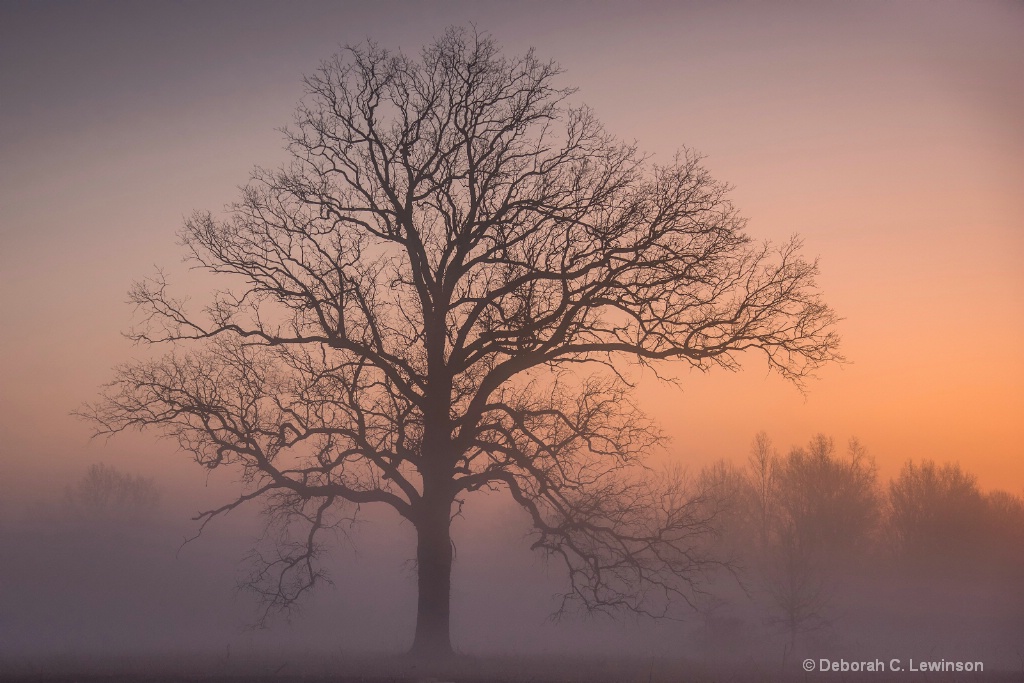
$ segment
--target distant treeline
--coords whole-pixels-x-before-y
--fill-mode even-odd
[[[968,658],[1006,667],[1024,659],[1024,498],[1020,494],[980,490],[976,478],[958,464],[940,464],[927,460],[908,460],[891,481],[880,480],[874,460],[856,439],[843,448],[822,434],[782,455],[764,433],[757,435],[745,461],[719,461],[700,470],[691,480],[691,512],[706,546],[694,548],[695,557],[714,558],[690,599],[695,610],[680,609],[680,621],[661,622],[659,628],[679,629],[678,652],[733,661],[770,661],[782,654],[783,671],[791,671],[804,656],[925,657]],[[164,527],[157,513],[164,493],[154,480],[96,463],[65,491],[62,501],[28,515],[24,524],[7,524],[6,546],[19,549],[0,570],[8,598],[23,606],[10,612],[20,624],[24,648],[51,630],[86,648],[135,636],[126,625],[140,609],[154,620],[174,624],[177,639],[197,626],[174,610],[196,611],[221,593],[229,598],[232,575],[252,538],[233,529],[171,561],[182,540],[176,524]],[[477,570],[480,594],[500,592],[509,580],[508,559],[499,551]],[[388,602],[361,588],[358,593],[369,595],[365,610],[389,610]],[[371,567],[378,591],[393,588],[381,567]],[[372,579],[353,580],[350,565],[347,585],[369,586]],[[521,531],[512,524],[508,541],[519,540]],[[536,623],[520,615],[516,628]],[[64,586],[61,596],[53,596],[53,586]],[[529,579],[542,583],[547,570]],[[467,548],[481,539],[465,537]],[[321,593],[311,604],[331,597]]]
[[[744,465],[720,461],[700,471],[696,499],[713,513],[715,521],[714,548],[743,588],[745,596],[762,608],[764,618],[786,632],[793,647],[801,634],[826,630],[835,622],[862,614],[892,612],[894,596],[905,606],[909,590],[916,592],[920,614],[941,614],[943,619],[956,620],[958,600],[941,597],[941,609],[931,610],[926,585],[943,586],[936,596],[952,587],[961,597],[980,585],[1002,591],[1011,628],[1020,629],[1024,607],[1019,586],[1024,585],[1024,497],[1003,491],[982,492],[975,477],[957,464],[937,464],[931,460],[907,461],[892,481],[880,482],[875,463],[855,438],[841,454],[832,439],[822,434],[781,456],[764,432],[757,435]],[[744,602],[742,598],[707,595],[704,600],[711,612]]]

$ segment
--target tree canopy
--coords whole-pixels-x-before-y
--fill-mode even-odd
[[[140,342],[171,346],[166,358],[123,365],[101,400],[84,411],[106,432],[154,426],[178,440],[205,468],[236,467],[250,485],[246,494],[202,515],[205,521],[251,500],[263,499],[279,518],[304,524],[309,531],[265,560],[257,582],[271,606],[287,606],[319,579],[317,534],[363,505],[386,504],[417,527],[420,591],[415,649],[449,650],[450,520],[465,493],[503,490],[531,515],[536,546],[565,560],[570,586],[564,598],[592,609],[624,607],[658,614],[663,597],[684,596],[706,559],[693,549],[708,525],[680,480],[651,477],[642,459],[663,437],[630,401],[626,364],[739,368],[739,353],[759,351],[770,368],[798,384],[822,364],[838,359],[834,312],[819,298],[816,262],[803,258],[797,238],[778,247],[752,241],[723,184],[710,176],[698,155],[685,149],[661,165],[606,131],[589,108],[574,104],[574,90],[558,85],[560,67],[533,54],[505,58],[490,35],[454,28],[423,50],[418,59],[373,45],[346,48],[304,81],[308,92],[286,134],[291,162],[278,170],[259,169],[225,217],[196,212],[180,233],[192,265],[222,277],[224,285],[199,314],[174,295],[162,274],[140,282],[130,291],[145,320],[131,335]]]

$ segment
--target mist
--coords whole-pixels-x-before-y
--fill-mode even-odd
[[[879,481],[867,449],[856,442],[848,454],[822,434],[781,454],[762,433],[745,457],[716,462],[692,473],[694,499],[717,509],[716,536],[708,541],[727,565],[710,572],[694,603],[671,621],[573,612],[552,619],[566,586],[564,567],[530,548],[530,523],[523,511],[497,494],[471,495],[452,528],[457,555],[453,571],[453,644],[489,677],[544,672],[570,680],[674,679],[681,674],[788,677],[802,659],[856,662],[983,662],[987,676],[1017,671],[1024,634],[1024,541],[1024,496],[978,490],[975,477],[958,466],[908,462],[895,480]],[[37,674],[73,671],[308,675],[389,671],[385,663],[407,651],[415,621],[414,532],[396,515],[367,510],[352,527],[341,528],[321,561],[332,580],[301,601],[294,612],[272,615],[260,628],[261,604],[238,583],[251,568],[245,557],[265,541],[259,508],[242,509],[207,526],[198,537],[188,494],[106,465],[93,465],[60,495],[5,514],[0,531],[5,552],[0,568],[4,673]],[[221,481],[206,490],[228,499],[235,487]],[[136,495],[117,495],[117,483]]]
[[[368,680],[664,681],[825,679],[1016,680],[1024,669],[1024,314],[1024,134],[1024,12],[1018,4],[667,3],[323,2],[127,3],[0,3],[0,659],[0,678],[313,676]],[[201,311],[227,283],[184,258],[183,238],[213,235],[253,171],[292,163],[282,126],[294,126],[304,81],[344,46],[376,44],[415,60],[451,27],[470,27],[502,56],[558,63],[551,85],[568,106],[586,105],[604,127],[582,150],[635,145],[638,165],[701,179],[708,233],[749,234],[751,248],[797,264],[794,286],[763,307],[781,320],[752,343],[781,354],[710,351],[655,364],[634,359],[601,367],[611,384],[593,384],[572,365],[553,383],[539,371],[510,391],[534,417],[574,407],[581,450],[569,452],[569,493],[603,480],[627,502],[587,515],[586,500],[556,519],[512,501],[506,479],[466,484],[451,508],[451,572],[451,662],[411,657],[420,605],[417,526],[387,505],[333,502],[334,526],[309,543],[311,591],[296,582],[276,591],[263,570],[301,557],[307,536],[280,520],[318,523],[309,477],[333,484],[327,464],[304,470],[297,495],[253,501],[203,519],[264,483],[245,441],[299,435],[281,376],[315,377],[316,356],[250,355],[247,343],[216,349],[241,368],[230,381],[207,382],[227,365],[158,363],[164,351],[133,335],[179,300]],[[391,303],[390,348],[413,355],[419,341],[407,274],[385,257],[361,271],[384,247],[368,243],[345,282],[371,284],[369,301]],[[134,430],[152,403],[123,374],[155,366],[197,388],[195,431]],[[393,458],[351,477],[377,494],[393,494],[402,475],[417,498],[415,403],[390,386],[391,423],[380,444],[403,432]],[[508,322],[557,295],[542,287],[514,301],[497,301],[479,340],[511,339],[494,357],[524,355],[537,340]],[[226,447],[201,431],[211,403],[234,408],[241,397],[260,407],[254,430]],[[459,476],[492,474],[524,421],[502,417],[489,445],[494,467],[466,463]],[[627,520],[650,536],[618,535],[610,556],[591,553],[595,520]],[[313,317],[285,295],[255,326]],[[728,307],[753,291],[726,277],[704,303]],[[308,440],[293,461],[308,463],[339,445]],[[564,427],[539,419],[532,436],[558,444]],[[590,190],[594,157],[583,155],[574,187]],[[712,279],[755,252],[723,252]],[[669,200],[621,174],[649,207]],[[633,591],[585,591],[609,575]],[[658,583],[663,567],[684,566],[675,583]],[[644,480],[614,477],[627,461]],[[464,408],[477,371],[462,374]],[[666,299],[660,290],[646,299],[652,312]],[[911,662],[955,667],[922,673]],[[538,245],[587,243],[548,236]],[[117,377],[130,391],[109,399]],[[370,395],[393,378],[359,386]],[[543,476],[529,494],[550,492]],[[308,247],[325,233],[302,233]],[[468,288],[499,279],[471,277]]]

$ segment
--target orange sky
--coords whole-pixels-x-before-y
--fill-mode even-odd
[[[355,6],[313,3],[303,6],[217,4],[4,5],[0,12],[0,473],[0,496],[50,494],[98,459],[162,477],[197,478],[183,457],[145,457],[172,450],[143,436],[89,443],[89,428],[68,415],[110,377],[110,366],[137,353],[120,335],[132,318],[125,296],[131,281],[162,265],[185,279],[174,237],[184,215],[233,201],[253,164],[272,165],[283,157],[276,127],[287,123],[301,91],[300,78],[342,43],[374,39],[414,51],[450,24],[474,21],[515,54],[530,46],[566,67],[565,77],[611,130],[665,160],[682,144],[703,152],[714,175],[736,186],[732,195],[757,239],[803,235],[808,253],[820,255],[822,290],[841,316],[848,366],[824,370],[805,398],[752,357],[744,374],[683,375],[683,392],[644,380],[641,400],[674,438],[670,456],[693,464],[720,457],[744,458],[755,431],[766,430],[783,450],[821,431],[842,442],[856,434],[890,477],[907,457],[959,460],[987,487],[1024,490],[1024,274],[1024,126],[1024,7],[1017,3],[798,3],[770,4],[587,3],[463,4],[451,2]]]

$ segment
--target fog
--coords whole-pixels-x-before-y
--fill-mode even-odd
[[[1018,670],[1024,639],[1024,498],[1010,494],[980,492],[968,471],[922,463],[907,465],[896,482],[880,482],[861,445],[859,461],[821,435],[781,456],[763,434],[747,456],[694,471],[694,490],[728,504],[720,509],[714,548],[732,567],[711,573],[703,591],[677,621],[574,613],[552,620],[567,579],[557,560],[529,551],[529,520],[516,506],[494,494],[471,496],[453,526],[456,554],[453,576],[453,644],[463,655],[506,662],[547,662],[548,673],[575,659],[622,667],[615,676],[636,675],[640,665],[663,672],[722,670],[751,675],[790,676],[803,658],[857,661],[982,661],[987,673]],[[409,648],[415,619],[414,532],[395,515],[367,509],[354,526],[341,530],[322,562],[333,580],[302,600],[294,613],[271,616],[264,628],[255,628],[261,609],[254,596],[236,587],[248,568],[245,557],[261,541],[258,508],[243,509],[211,524],[197,537],[186,494],[108,466],[92,467],[60,495],[5,514],[0,532],[5,551],[0,562],[0,639],[6,672],[146,670],[169,666],[206,674],[251,672],[287,674],[353,670],[369,661],[378,667]],[[767,456],[773,529],[759,541],[764,520],[756,494],[758,442]],[[134,490],[135,498],[117,493],[110,477]],[[219,483],[207,493],[228,496],[234,488]],[[859,493],[850,488],[858,466],[864,476]],[[804,537],[800,545],[787,545],[788,532]],[[898,520],[901,495],[907,515]]]
[[[253,596],[238,589],[237,582],[248,569],[244,556],[258,541],[262,528],[257,506],[213,522],[193,541],[199,525],[189,520],[192,512],[165,490],[158,512],[140,519],[88,519],[69,517],[60,500],[9,516],[3,526],[5,553],[2,568],[3,640],[6,656],[117,655],[176,652],[249,654],[297,650],[323,653],[400,652],[408,648],[415,617],[414,531],[396,515],[368,509],[353,528],[342,531],[324,561],[334,585],[324,585],[292,614],[272,617],[266,629],[253,629],[261,608]],[[481,495],[465,504],[463,516],[454,523],[457,553],[453,579],[454,638],[459,651],[482,654],[674,651],[673,636],[631,619],[567,618],[556,624],[549,617],[559,604],[552,597],[567,586],[557,564],[529,551],[528,518],[507,501]]]

